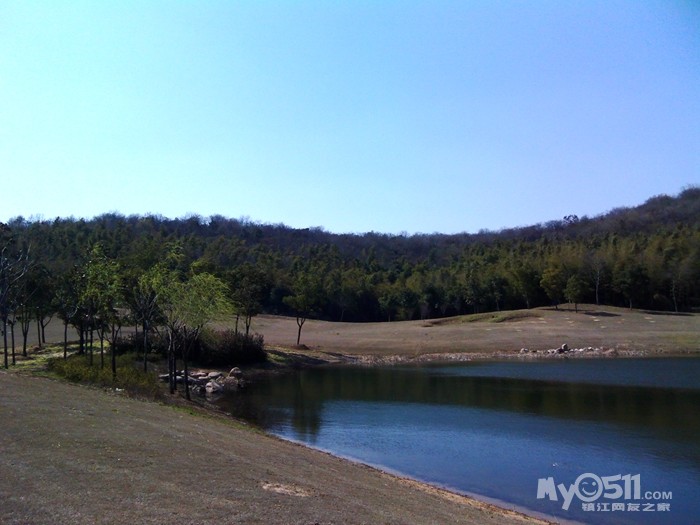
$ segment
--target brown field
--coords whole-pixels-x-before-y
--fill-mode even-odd
[[[311,352],[319,355],[339,353],[352,356],[375,357],[401,356],[407,358],[437,354],[465,354],[469,356],[503,355],[517,353],[520,349],[541,350],[556,348],[565,343],[571,348],[596,347],[646,354],[700,352],[700,315],[641,311],[591,305],[579,306],[578,314],[566,305],[556,310],[552,308],[542,308],[419,321],[354,324],[308,320],[303,327],[301,341]],[[282,348],[292,348],[296,340],[297,326],[294,319],[268,316],[260,316],[254,319],[252,328],[264,335],[266,344]]]
[[[435,354],[464,354],[478,356],[486,354],[511,354],[521,349],[540,350],[558,347],[566,342],[571,348],[597,347],[655,354],[700,352],[700,314],[643,311],[592,305],[580,305],[577,314],[570,305],[563,305],[557,310],[550,308],[497,312],[441,319],[384,323],[343,323],[309,320],[303,326],[301,344],[309,348],[303,352],[334,359],[334,354],[377,357],[398,356],[405,358]],[[297,325],[294,318],[261,315],[254,318],[251,330],[263,334],[266,343],[270,348],[299,352],[295,348]],[[60,320],[54,319],[47,328],[47,341],[60,342],[63,337],[63,328]],[[29,346],[37,345],[36,329],[32,328],[29,335]],[[21,348],[21,338],[17,333],[16,347]],[[75,332],[71,330],[68,338],[76,339]],[[230,321],[218,327],[232,327]]]

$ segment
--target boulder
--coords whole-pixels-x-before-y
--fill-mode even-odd
[[[230,376],[223,379],[222,383],[221,383],[224,391],[235,391],[239,389],[243,386],[242,381],[235,377],[230,377]]]
[[[236,367],[235,367],[230,370],[228,377],[231,378],[238,378],[242,376],[243,374],[240,368]]]
[[[223,377],[223,374],[220,372],[209,372],[207,376],[210,379],[216,379],[220,377]]]
[[[209,381],[205,386],[205,390],[207,394],[213,394],[220,393],[224,391],[224,387],[215,381]]]

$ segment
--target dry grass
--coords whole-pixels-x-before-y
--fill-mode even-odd
[[[572,348],[589,346],[633,350],[649,353],[700,352],[700,315],[649,312],[591,305],[580,305],[578,313],[564,305],[558,310],[548,308],[483,314],[438,320],[363,324],[337,323],[309,320],[303,327],[302,342],[318,355],[339,353],[360,356],[381,356],[394,355],[411,356],[435,353],[464,353],[473,354],[518,352],[522,348],[539,350],[558,347],[565,342]],[[266,343],[276,347],[290,349],[296,338],[296,324],[294,319],[268,316],[260,316],[254,320],[253,328],[264,334]]]
[[[411,356],[434,353],[469,353],[518,352],[521,348],[538,349],[555,348],[566,342],[570,347],[599,347],[629,349],[651,353],[700,352],[700,314],[675,314],[667,312],[655,312],[589,305],[579,305],[579,313],[574,312],[573,306],[562,305],[558,310],[548,308],[488,313],[433,320],[384,323],[341,323],[309,320],[304,324],[301,342],[310,349],[295,348],[297,326],[294,318],[261,315],[253,319],[252,330],[263,334],[267,347],[331,359],[334,354],[387,356],[392,355]],[[53,342],[62,341],[63,327],[55,320],[48,326],[47,339]],[[30,346],[36,345],[36,334],[30,334]]]

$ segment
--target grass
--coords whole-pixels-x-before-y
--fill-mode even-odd
[[[72,355],[66,359],[59,357],[49,358],[46,363],[46,368],[48,372],[72,382],[93,384],[98,386],[125,390],[130,393],[145,396],[153,399],[160,397],[162,391],[155,372],[144,372],[140,368],[141,364],[138,357],[134,354],[127,354],[117,357],[116,377],[113,376],[111,366],[111,356],[106,356],[105,366],[101,368],[99,357],[94,357],[92,366],[87,355]]]
[[[524,319],[540,317],[538,315],[530,310],[518,310],[514,311],[492,312],[462,316],[457,318],[457,322],[465,323],[478,322],[487,322],[498,323],[523,320]]]

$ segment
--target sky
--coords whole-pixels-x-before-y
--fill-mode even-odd
[[[216,215],[301,228],[318,226],[335,233],[459,233],[532,225],[573,214],[595,216],[619,207],[637,205],[658,194],[676,195],[686,186],[700,184],[700,2],[689,0],[532,0],[180,1],[176,0],[62,1],[0,1],[0,222],[13,218],[93,217],[105,213],[175,217]]]

